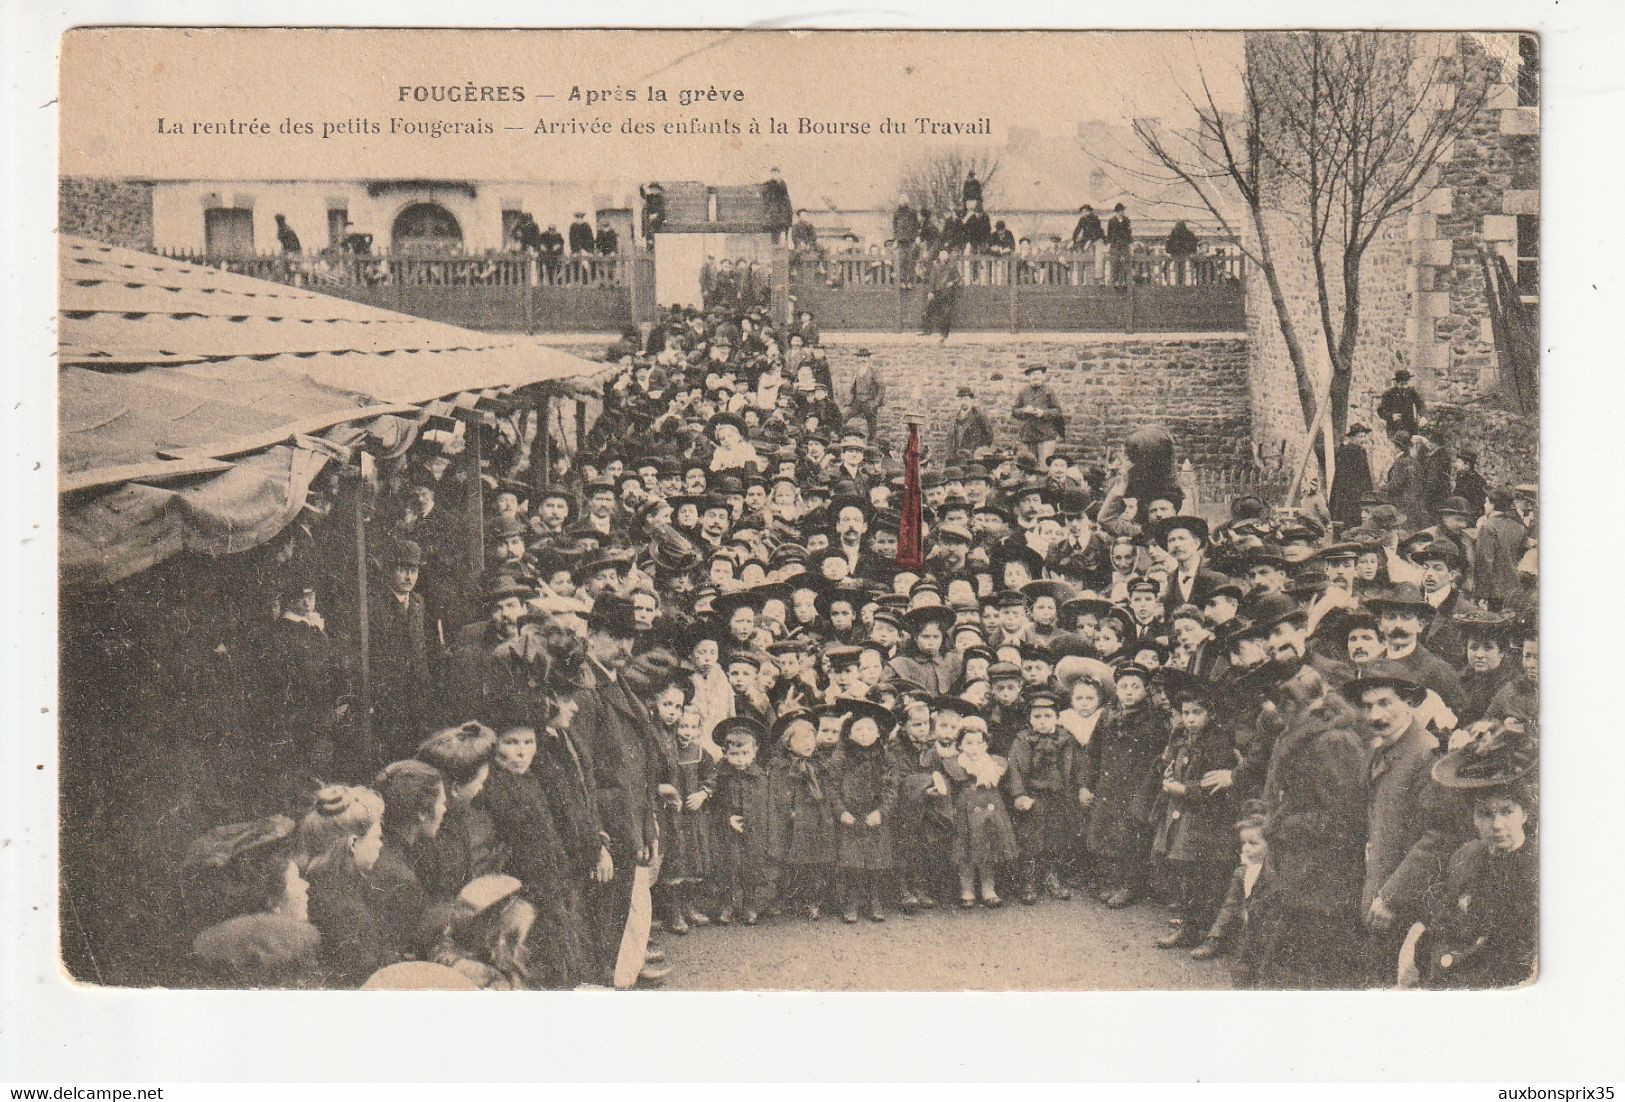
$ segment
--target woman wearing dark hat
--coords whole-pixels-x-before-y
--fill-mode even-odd
[[[421,955],[432,943],[444,921],[425,931],[423,921],[430,900],[416,870],[443,824],[448,806],[444,779],[437,769],[417,759],[392,762],[375,777],[374,786],[384,800],[383,847],[368,879],[381,922],[399,957]]]
[[[957,683],[962,670],[962,661],[957,652],[946,650],[948,633],[957,618],[953,608],[940,605],[914,608],[902,618],[910,636],[910,645],[890,661],[889,668],[892,675],[915,683],[934,694],[948,694]]]
[[[857,923],[860,907],[866,905],[870,919],[879,923],[885,917],[881,901],[881,876],[893,867],[892,817],[898,794],[898,777],[886,743],[896,726],[896,718],[890,710],[868,701],[839,701],[834,707],[845,711],[840,743],[829,766],[831,798],[836,819],[837,862],[844,884],[843,918],[848,924]]]
[[[462,887],[475,877],[502,869],[508,855],[482,800],[478,800],[488,780],[491,754],[495,746],[495,732],[475,721],[433,733],[418,746],[417,757],[441,772],[447,781],[447,806],[443,823],[423,850],[416,871],[431,900],[448,905]]]
[[[1431,769],[1434,780],[1470,799],[1477,838],[1462,845],[1449,860],[1443,884],[1432,886],[1426,920],[1413,928],[1406,945],[1424,987],[1453,989],[1519,986],[1535,979],[1539,930],[1538,855],[1535,836],[1536,790],[1536,745],[1533,736],[1512,724],[1486,725],[1470,744],[1439,759]],[[1401,983],[1405,982],[1407,953],[1401,953]]]
[[[204,926],[191,943],[198,967],[188,976],[197,986],[243,988],[303,988],[319,986],[318,952],[321,936],[308,917],[308,883],[303,876],[295,835],[298,826],[290,817],[280,815],[216,828],[191,845],[182,864],[183,898],[188,915]]]

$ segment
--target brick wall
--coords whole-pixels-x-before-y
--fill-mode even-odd
[[[139,249],[150,249],[153,245],[152,184],[138,181],[69,176],[59,178],[59,205],[58,228],[60,233],[85,237],[108,244]]]
[[[889,393],[879,429],[900,455],[905,430],[900,414],[911,407],[923,410],[922,443],[941,451],[948,424],[957,410],[957,387],[968,385],[991,418],[1000,441],[1014,441],[1017,431],[1011,414],[1027,363],[1042,362],[1050,367],[1048,382],[1066,411],[1068,441],[1098,458],[1137,428],[1157,423],[1171,430],[1179,444],[1179,457],[1203,471],[1233,471],[1250,466],[1251,417],[1246,340],[1238,335],[1206,337],[1120,337],[1045,335],[942,344],[909,337],[863,337]],[[853,340],[824,342],[842,406],[859,363]],[[558,345],[565,350],[594,360],[603,358],[605,342]]]

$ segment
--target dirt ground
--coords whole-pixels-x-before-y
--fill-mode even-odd
[[[838,915],[811,922],[798,915],[764,919],[759,927],[701,928],[684,937],[658,933],[656,944],[666,952],[673,970],[663,986],[679,990],[814,990],[818,991],[1228,989],[1232,986],[1227,961],[1191,962],[1187,950],[1159,950],[1152,943],[1166,931],[1167,910],[1161,903],[1143,903],[1117,912],[1077,895],[1070,901],[1043,901],[1029,908],[1010,898],[1000,910],[943,908],[908,916],[890,911],[885,923],[844,924]]]

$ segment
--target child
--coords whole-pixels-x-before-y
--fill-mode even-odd
[[[809,713],[796,713],[782,718],[773,729],[782,755],[769,767],[770,834],[769,853],[778,870],[780,904],[802,903],[809,921],[821,918],[822,904],[830,897],[836,858],[836,843],[827,764],[814,759],[819,742],[819,728],[814,727]],[[820,710],[820,728],[829,712]],[[835,735],[838,743],[842,724],[837,723]]]
[[[893,740],[890,751],[898,781],[898,799],[894,807],[893,840],[899,884],[898,905],[908,914],[922,906],[935,906],[927,887],[931,877],[927,844],[927,820],[932,779],[932,711],[929,703],[919,695],[905,697],[904,710],[905,717],[900,736]]]
[[[850,925],[859,921],[860,900],[867,903],[869,918],[876,923],[885,920],[880,893],[881,875],[893,866],[892,814],[897,800],[898,776],[881,740],[895,728],[895,717],[882,706],[861,701],[848,701],[838,705],[846,714],[843,738],[832,762],[831,794],[837,821],[838,863],[845,886],[843,920]]]
[[[1195,960],[1208,960],[1232,952],[1237,953],[1234,970],[1237,987],[1249,987],[1252,981],[1251,948],[1255,922],[1254,901],[1263,895],[1257,890],[1267,855],[1267,843],[1264,836],[1265,815],[1254,812],[1235,824],[1240,843],[1240,865],[1233,871],[1225,898],[1201,945],[1191,950],[1190,957]]]
[[[1086,754],[1084,777],[1088,795],[1083,802],[1091,811],[1087,837],[1088,849],[1107,884],[1101,891],[1101,900],[1114,909],[1130,906],[1142,891],[1147,878],[1156,803],[1160,785],[1160,759],[1170,738],[1169,715],[1147,699],[1151,672],[1130,662],[1118,666],[1114,674],[1117,702],[1097,728]]]
[[[987,753],[987,725],[978,717],[970,717],[962,724],[957,762],[967,779],[956,790],[957,827],[954,838],[953,858],[959,874],[961,907],[974,907],[979,879],[983,905],[993,909],[1003,905],[997,893],[995,878],[998,865],[1017,858],[1019,851],[1000,785],[1009,765],[1006,759]]]
[[[1058,728],[1059,705],[1053,692],[1037,691],[1028,696],[1029,727],[1016,738],[1010,757],[1007,783],[1015,812],[1016,831],[1020,847],[1022,870],[1021,901],[1028,906],[1037,902],[1039,877],[1052,899],[1070,899],[1070,891],[1060,883],[1059,872],[1075,822],[1074,810],[1086,795],[1081,780],[1074,741]]]
[[[702,810],[704,802],[703,778],[715,763],[702,744],[703,718],[699,710],[690,705],[680,709],[675,731],[675,750],[677,802],[669,815],[670,826],[661,867],[662,884],[667,894],[667,926],[674,934],[685,935],[691,926],[707,926],[710,919],[695,906],[695,896],[708,874],[710,862],[710,831]]]
[[[709,804],[712,822],[712,869],[724,904],[715,921],[720,925],[731,925],[737,913],[746,926],[757,925],[759,909],[769,884],[768,775],[757,762],[757,748],[764,734],[759,724],[747,717],[732,717],[719,723],[712,736],[723,746],[723,758],[700,788],[704,798],[686,805],[694,811]]]
[[[1180,725],[1169,747],[1161,788],[1168,801],[1153,846],[1153,853],[1166,859],[1174,879],[1181,927],[1157,942],[1159,948],[1196,946],[1214,922],[1234,866],[1231,847],[1232,789],[1203,790],[1199,781],[1210,771],[1235,769],[1240,762],[1230,732],[1216,720],[1212,685],[1180,671],[1164,670],[1162,676]]]
[[[1076,746],[1076,753],[1080,770],[1086,767],[1088,749],[1104,716],[1108,692],[1094,676],[1082,675],[1072,680],[1068,708],[1060,713],[1059,724]],[[1067,849],[1067,861],[1061,874],[1081,889],[1088,887],[1094,879],[1094,871],[1089,860],[1086,839],[1090,812],[1080,805],[1075,816],[1075,834]]]

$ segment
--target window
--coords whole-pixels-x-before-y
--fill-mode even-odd
[[[1539,215],[1524,214],[1516,216],[1517,226],[1517,252],[1516,279],[1521,296],[1529,300],[1539,295]]]
[[[345,227],[349,220],[347,208],[329,208],[327,212],[328,246],[335,249],[340,248],[343,243],[345,235]]]
[[[461,252],[463,242],[462,230],[457,220],[449,211],[435,203],[417,203],[408,207],[396,218],[392,230],[392,249],[398,253],[430,253]]]
[[[1540,81],[1539,62],[1539,41],[1536,35],[1519,35],[1518,106],[1538,106]]]
[[[253,215],[252,210],[240,208],[213,208],[205,210],[205,252],[211,256],[251,256],[255,253]]]

